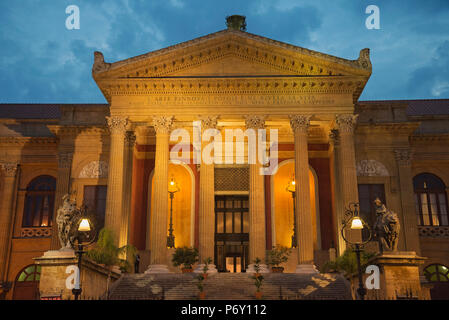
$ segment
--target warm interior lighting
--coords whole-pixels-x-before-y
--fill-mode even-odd
[[[295,192],[296,190],[295,181],[293,177],[289,182],[287,186],[286,190],[290,192]]]
[[[179,191],[179,188],[177,183],[173,177],[172,177],[169,183],[169,188],[168,188],[169,190],[167,191],[172,192],[174,193]]]
[[[351,229],[355,230],[359,229],[363,229],[363,224],[360,218],[356,216],[356,217],[353,218],[351,225]]]
[[[78,229],[78,231],[85,232],[87,232],[91,230],[90,225],[88,219],[82,219]]]

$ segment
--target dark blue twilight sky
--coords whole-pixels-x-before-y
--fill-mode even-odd
[[[371,49],[373,73],[360,100],[442,98],[449,98],[449,0],[410,1],[388,0],[331,0],[327,1],[283,0],[272,1],[266,0],[64,0],[30,0],[8,1],[2,0],[0,4],[0,102],[33,103],[104,103],[104,98],[91,77],[91,70],[94,50],[102,51],[108,63],[134,56],[225,29],[225,16],[233,14],[247,15],[248,32],[348,59],[357,59],[360,49],[367,47]],[[380,8],[380,30],[369,30],[365,27],[366,7],[372,3]],[[66,8],[70,5],[77,5],[80,10],[80,30],[69,30],[65,28]]]

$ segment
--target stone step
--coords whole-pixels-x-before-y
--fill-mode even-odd
[[[289,299],[352,299],[349,282],[340,275],[336,274],[285,274],[265,274],[261,289],[264,299],[274,300]],[[159,299],[174,300],[189,300],[198,298],[198,292],[196,274],[124,274],[111,288],[109,298],[120,300],[144,299],[149,300]],[[209,275],[207,279],[203,282],[207,300],[248,300],[255,299],[256,286],[250,274],[244,273],[218,273]]]

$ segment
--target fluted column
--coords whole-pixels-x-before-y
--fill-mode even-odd
[[[265,128],[265,117],[251,115],[246,117],[245,121],[247,130],[254,130],[256,145],[250,145],[250,139],[248,139],[248,150],[255,155],[255,159],[248,158],[249,166],[249,250],[249,261],[248,272],[254,272],[254,260],[258,258],[265,262],[266,255],[265,208],[264,175],[261,175],[261,171],[262,165],[258,158],[258,148],[260,147],[258,144],[258,130]],[[261,272],[268,272],[266,264],[261,263]]]
[[[153,209],[151,213],[151,232],[150,255],[150,265],[146,273],[164,273],[169,272],[167,265],[167,240],[168,206],[168,175],[169,153],[169,137],[171,128],[173,121],[173,117],[159,116],[153,118],[153,123],[156,133],[156,148],[155,157],[154,180],[154,198]]]
[[[126,129],[128,121],[126,117],[111,116],[107,118],[108,125],[110,130],[110,150],[108,180],[105,221],[105,227],[113,231],[116,238],[115,240],[117,245],[119,242],[120,232],[121,228],[120,225],[122,221],[123,199],[124,148],[124,141]]]
[[[411,158],[412,154],[410,149],[399,149],[394,151],[397,164],[400,183],[401,202],[402,210],[402,226],[404,237],[405,250],[410,251],[414,251],[420,256],[420,251],[419,233],[416,221],[417,221],[415,207],[413,184],[413,177],[411,167]]]
[[[209,257],[213,259],[214,255],[214,247],[215,243],[214,239],[215,231],[215,214],[214,171],[214,163],[206,163],[202,157],[200,168],[199,204],[199,252],[200,262]],[[218,116],[210,116],[201,120],[201,124],[202,130],[215,129],[218,134],[217,121]],[[215,264],[210,264],[208,268],[208,273],[215,273],[217,272]],[[201,272],[205,264],[201,263],[196,268],[195,272]],[[203,148],[207,143],[202,143]]]
[[[339,130],[340,142],[340,151],[339,156],[341,172],[343,206],[348,207],[350,203],[358,203],[358,190],[356,166],[354,139],[354,129],[358,115],[348,114],[336,115],[336,122]]]
[[[333,129],[329,135],[330,141],[333,147],[333,186],[334,199],[335,221],[335,230],[337,242],[336,246],[337,252],[340,256],[345,251],[346,247],[346,243],[343,238],[341,234],[342,224],[344,217],[344,206],[342,197],[343,182],[342,184],[341,170],[340,147],[340,139],[338,130]]]
[[[136,139],[134,132],[127,132],[125,136],[125,150],[124,173],[123,196],[123,206],[122,217],[120,227],[120,234],[119,245],[120,247],[129,244],[129,232],[130,218],[131,206],[132,184],[132,175],[133,155],[134,147]]]
[[[295,168],[296,194],[296,205],[297,211],[296,220],[298,233],[297,237],[298,241],[298,264],[296,269],[296,273],[315,273],[317,272],[314,266],[313,235],[313,231],[310,200],[308,145],[307,138],[311,115],[292,115],[290,118],[290,123],[294,134],[295,154]]]
[[[3,191],[1,195],[0,204],[0,282],[6,280],[6,274],[5,274],[9,244],[9,242],[12,219],[13,202],[17,168],[17,163],[1,163],[0,167],[3,172]]]
[[[56,180],[55,198],[53,215],[52,222],[52,235],[50,249],[53,250],[57,250],[61,248],[61,244],[58,235],[58,227],[56,221],[57,211],[62,204],[63,200],[62,201],[63,196],[70,192],[70,179],[72,164],[73,156],[72,152],[63,151],[58,153],[58,168]]]

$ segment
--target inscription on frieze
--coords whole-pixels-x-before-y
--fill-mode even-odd
[[[332,105],[336,103],[335,98],[328,96],[321,97],[314,95],[208,95],[192,96],[185,95],[181,96],[149,96],[146,102],[150,105],[305,105],[309,106],[314,105]]]

